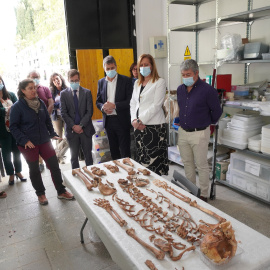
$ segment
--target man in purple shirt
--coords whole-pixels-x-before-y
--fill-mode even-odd
[[[178,133],[178,145],[182,160],[184,164],[185,174],[188,180],[196,184],[196,179],[195,162],[198,170],[201,193],[201,199],[207,201],[209,186],[209,167],[207,159],[208,147],[210,135],[210,124],[215,124],[219,119],[222,113],[221,107],[219,102],[217,90],[199,78],[199,70],[197,62],[191,59],[188,59],[181,64],[180,69],[183,80],[183,84],[178,87],[177,92],[177,99],[180,111],[179,110],[180,126]]]
[[[36,71],[34,70],[29,73],[28,78],[34,80],[36,86],[36,90],[39,98],[44,102],[50,115],[51,115],[52,111],[54,107],[54,100],[53,100],[51,92],[48,87],[40,85],[40,74]]]

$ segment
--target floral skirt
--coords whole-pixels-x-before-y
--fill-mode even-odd
[[[160,125],[147,125],[145,129],[141,131],[136,129],[134,132],[136,149],[136,154],[135,158],[137,162],[159,175],[167,175],[169,170],[168,161],[167,133],[165,123]]]

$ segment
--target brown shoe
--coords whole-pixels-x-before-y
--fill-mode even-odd
[[[42,205],[47,205],[48,203],[48,201],[45,195],[42,195],[38,196],[39,203]]]
[[[0,198],[6,198],[7,196],[7,195],[5,191],[1,191],[0,194]]]
[[[200,196],[200,199],[206,202],[207,202],[207,197]]]
[[[74,198],[73,194],[72,194],[67,191],[63,193],[58,195],[57,197],[60,199],[73,200]]]

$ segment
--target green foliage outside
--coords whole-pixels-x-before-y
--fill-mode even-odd
[[[64,4],[64,0],[19,0],[18,4],[15,10],[17,22],[17,28],[16,47],[18,52],[41,41],[44,45],[44,47],[50,55],[49,58],[51,64],[64,65],[68,64],[69,60],[68,59],[67,42],[65,21]]]

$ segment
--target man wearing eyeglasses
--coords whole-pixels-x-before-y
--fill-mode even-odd
[[[68,141],[70,147],[71,155],[71,161],[72,169],[79,168],[79,152],[81,146],[82,148],[85,159],[86,166],[92,165],[93,161],[91,152],[92,148],[92,135],[95,133],[91,118],[93,114],[93,104],[91,91],[87,89],[80,86],[80,73],[75,69],[71,69],[68,73],[68,80],[71,86],[62,91],[60,96],[61,108],[61,115],[65,123],[65,135]]]

